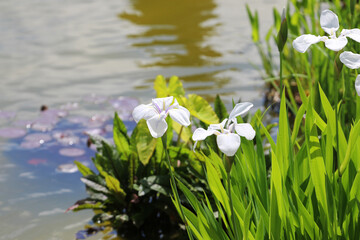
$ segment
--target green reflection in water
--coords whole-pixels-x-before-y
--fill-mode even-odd
[[[138,47],[145,47],[156,60],[154,62],[141,66],[145,67],[154,66],[202,66],[215,64],[214,58],[222,56],[221,54],[213,49],[210,45],[206,45],[206,38],[214,34],[216,25],[206,23],[206,21],[212,20],[217,17],[213,12],[216,6],[213,0],[133,0],[132,2],[135,13],[123,13],[119,14],[120,18],[128,20],[135,24],[148,27],[148,29],[138,34],[127,36],[136,40],[133,46]]]

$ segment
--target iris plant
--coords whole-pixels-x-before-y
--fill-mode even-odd
[[[165,120],[168,115],[175,121],[184,126],[190,126],[190,112],[185,108],[179,105],[178,101],[172,96],[169,97],[152,99],[152,103],[146,105],[142,104],[138,106],[134,109],[132,114],[135,121],[137,122],[141,119],[145,119],[151,134],[154,138],[158,138],[163,136],[166,131],[168,126],[166,120]]]
[[[293,41],[293,47],[299,52],[303,53],[313,44],[323,41],[328,49],[335,51],[339,51],[345,47],[348,42],[347,37],[348,37],[360,43],[360,29],[343,29],[338,37],[336,36],[336,32],[339,28],[339,23],[338,16],[330,10],[324,10],[321,14],[320,18],[320,22],[321,28],[330,36],[317,36],[309,34],[305,34],[300,36]]]
[[[255,132],[251,125],[247,123],[237,123],[236,116],[245,116],[254,105],[248,102],[244,103],[240,103],[236,105],[230,114],[228,119],[223,120],[220,124],[211,124],[207,130],[200,128],[196,129],[194,133],[192,138],[195,142],[194,149],[196,146],[197,141],[203,140],[207,137],[214,134],[217,136],[217,144],[221,152],[228,156],[234,156],[240,146],[241,142],[240,135],[251,141],[255,136]]]

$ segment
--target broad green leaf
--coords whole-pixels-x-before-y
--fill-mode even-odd
[[[219,123],[219,119],[214,111],[208,102],[203,98],[195,94],[189,94],[187,100],[186,98],[182,98],[185,104],[185,107],[189,110],[191,115],[197,118],[203,122],[207,124],[210,124]]]
[[[91,180],[84,177],[80,178],[80,179],[85,185],[98,192],[101,192],[106,194],[110,193],[108,189],[105,187]]]
[[[157,94],[157,98],[169,97],[168,96],[168,92],[166,84],[166,80],[165,79],[162,75],[158,75],[155,80],[154,84],[154,88]]]
[[[165,78],[161,75],[158,75],[155,80],[154,84],[154,88],[157,93],[157,97],[160,98],[171,96],[175,96],[178,100],[180,97],[185,95],[185,92],[182,83],[177,76],[173,76],[170,78],[168,86],[167,86]]]
[[[73,209],[71,210],[75,212],[86,209],[90,209],[94,210],[98,209],[102,209],[102,204],[101,202],[98,202],[94,203],[89,203],[81,204],[76,207]]]
[[[177,76],[172,76],[169,81],[168,91],[168,95],[177,97],[177,98],[185,95],[185,93],[182,82],[181,82]]]
[[[120,182],[114,177],[110,175],[106,175],[105,178],[106,184],[108,188],[108,189],[112,191],[120,196],[122,200],[125,200],[126,194],[122,188],[120,186]]]
[[[137,129],[135,139],[136,148],[139,158],[140,162],[144,165],[147,165],[151,157],[152,156],[156,146],[156,139],[152,137],[149,131],[145,120],[141,119],[138,124],[137,123]]]
[[[127,130],[124,124],[118,116],[116,112],[115,114],[113,124],[114,125],[113,130],[113,136],[114,142],[118,151],[126,156],[128,155],[130,149],[129,144],[129,139],[127,135]]]
[[[84,165],[80,162],[75,160],[74,162],[76,165],[80,173],[84,176],[90,175],[94,175],[95,173],[89,168]]]

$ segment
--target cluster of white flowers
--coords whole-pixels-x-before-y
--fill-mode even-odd
[[[303,53],[313,44],[323,41],[328,49],[335,51],[340,51],[346,46],[348,42],[347,38],[351,38],[355,41],[360,43],[360,29],[357,28],[353,29],[343,29],[337,38],[336,32],[339,28],[339,22],[338,17],[335,13],[330,10],[324,10],[321,14],[320,18],[320,22],[321,28],[330,36],[317,36],[309,34],[305,34],[300,36],[293,41],[293,47],[299,52]],[[360,54],[355,54],[349,51],[345,51],[340,54],[340,60],[343,64],[349,68],[354,69],[360,68]],[[355,83],[355,87],[358,95],[360,96],[360,75],[358,75]]]
[[[240,136],[242,136],[251,141],[255,136],[255,132],[251,125],[247,123],[242,123],[238,124],[236,118],[238,116],[245,116],[253,106],[253,104],[247,102],[237,104],[229,115],[229,119],[225,119],[221,124],[211,124],[207,130],[200,128],[196,129],[192,138],[195,142],[194,147],[195,148],[197,141],[203,140],[207,137],[213,134],[217,135],[217,143],[220,150],[228,156],[233,156],[237,151],[240,146],[241,141]],[[188,110],[180,105],[174,97],[170,97],[153,99],[151,103],[146,105],[142,104],[136,107],[133,111],[133,119],[137,122],[141,119],[145,119],[150,132],[155,139],[163,136],[167,129],[166,117],[169,115],[175,121],[184,126],[190,126],[190,114]]]

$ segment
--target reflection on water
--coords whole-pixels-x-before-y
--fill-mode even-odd
[[[169,1],[159,0],[133,0],[133,9],[136,11],[132,13],[124,12],[119,14],[119,18],[128,20],[135,24],[148,27],[145,31],[136,34],[128,35],[128,37],[138,40],[131,46],[138,47],[144,47],[151,55],[154,59],[153,62],[143,65],[147,67],[152,66],[199,66],[208,65],[214,62],[213,58],[220,57],[221,53],[213,49],[210,45],[205,43],[204,40],[215,33],[216,29],[216,24],[212,24],[211,20],[217,17],[212,11],[217,7],[213,0],[204,0],[200,1],[186,0],[173,0]]]

